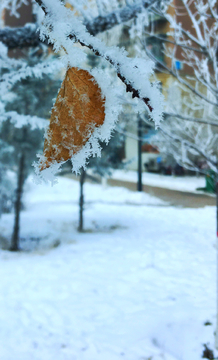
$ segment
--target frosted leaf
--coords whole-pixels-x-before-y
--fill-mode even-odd
[[[79,173],[79,169],[86,166],[87,160],[90,156],[100,156],[101,152],[101,148],[98,140],[108,142],[110,138],[112,131],[118,118],[118,116],[122,108],[119,98],[121,98],[120,88],[114,87],[111,83],[109,76],[107,76],[103,70],[95,69],[90,72],[94,77],[102,92],[102,97],[106,99],[104,104],[105,108],[105,118],[103,124],[100,126],[96,127],[89,138],[79,151],[77,150],[75,154],[71,158],[73,172]],[[58,166],[55,160],[50,164],[50,168],[54,168],[49,172],[39,171],[41,164],[47,163],[47,159],[44,157],[40,157],[40,161],[37,169],[37,174],[40,174],[40,178],[43,178],[45,173],[47,182],[49,173],[52,177],[56,170],[60,168],[65,161],[58,160]],[[69,147],[73,147],[73,135],[72,138],[72,143]],[[56,152],[59,153],[58,143]]]
[[[51,113],[51,118],[44,145],[44,155],[47,160],[41,166],[42,169],[49,167],[55,161],[59,162],[66,161],[74,154],[75,154],[83,147],[90,137],[94,130],[103,124],[105,117],[104,99],[98,85],[88,71],[82,70],[74,67],[68,69],[60,89],[54,106]]]

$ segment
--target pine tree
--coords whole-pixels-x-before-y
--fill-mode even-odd
[[[15,251],[19,250],[20,213],[22,208],[22,199],[24,184],[27,177],[32,170],[32,164],[36,159],[36,153],[43,149],[43,130],[39,128],[35,128],[31,123],[31,117],[37,116],[40,118],[49,118],[49,111],[52,105],[53,100],[61,81],[55,81],[48,76],[44,75],[41,79],[27,78],[15,83],[11,90],[12,97],[8,97],[14,101],[5,103],[5,109],[6,113],[12,114],[7,121],[2,122],[0,136],[10,151],[10,163],[9,161],[6,167],[15,169],[17,177],[17,185],[14,200],[15,217],[12,237],[11,250]],[[25,124],[17,128],[13,122],[13,113],[15,117],[17,114],[22,117],[29,116],[30,118],[29,124]]]

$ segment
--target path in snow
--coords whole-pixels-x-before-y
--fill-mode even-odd
[[[201,192],[198,193],[194,192],[188,192],[184,191],[176,190],[148,185],[143,185],[143,192],[156,197],[164,201],[169,203],[171,206],[182,207],[195,208],[199,208],[207,206],[216,206],[216,200],[215,196],[208,196],[208,194],[204,194]],[[113,186],[119,186],[127,188],[132,191],[136,191],[137,184],[132,182],[120,180],[112,179],[108,179],[108,185]]]
[[[150,196],[158,198],[172,206],[180,207],[199,208],[207,206],[216,206],[216,199],[214,194],[207,194],[196,190],[197,187],[205,187],[205,179],[196,177],[180,177],[166,176],[157,174],[143,173],[143,192]],[[132,191],[137,191],[137,173],[132,171],[124,171],[116,170],[112,176],[112,177],[107,179],[107,183],[109,186],[122,187],[126,188]],[[67,177],[78,181],[80,178],[72,174],[68,174]]]

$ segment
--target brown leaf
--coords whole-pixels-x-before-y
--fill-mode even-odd
[[[87,71],[74,68],[70,68],[67,72],[57,97],[56,102],[52,110],[49,128],[47,134],[44,145],[44,159],[41,163],[40,171],[47,168],[52,164],[56,162],[60,163],[66,161],[71,158],[71,156],[79,152],[89,139],[95,129],[103,124],[105,117],[105,102],[101,95],[101,91],[93,76]]]

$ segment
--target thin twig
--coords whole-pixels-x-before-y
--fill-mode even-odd
[[[199,123],[207,125],[215,126],[218,127],[218,122],[216,122],[205,120],[201,118],[196,118],[190,117],[186,116],[188,117],[179,114],[167,113],[165,111],[164,116],[171,117],[173,117],[181,119],[187,121]]]

